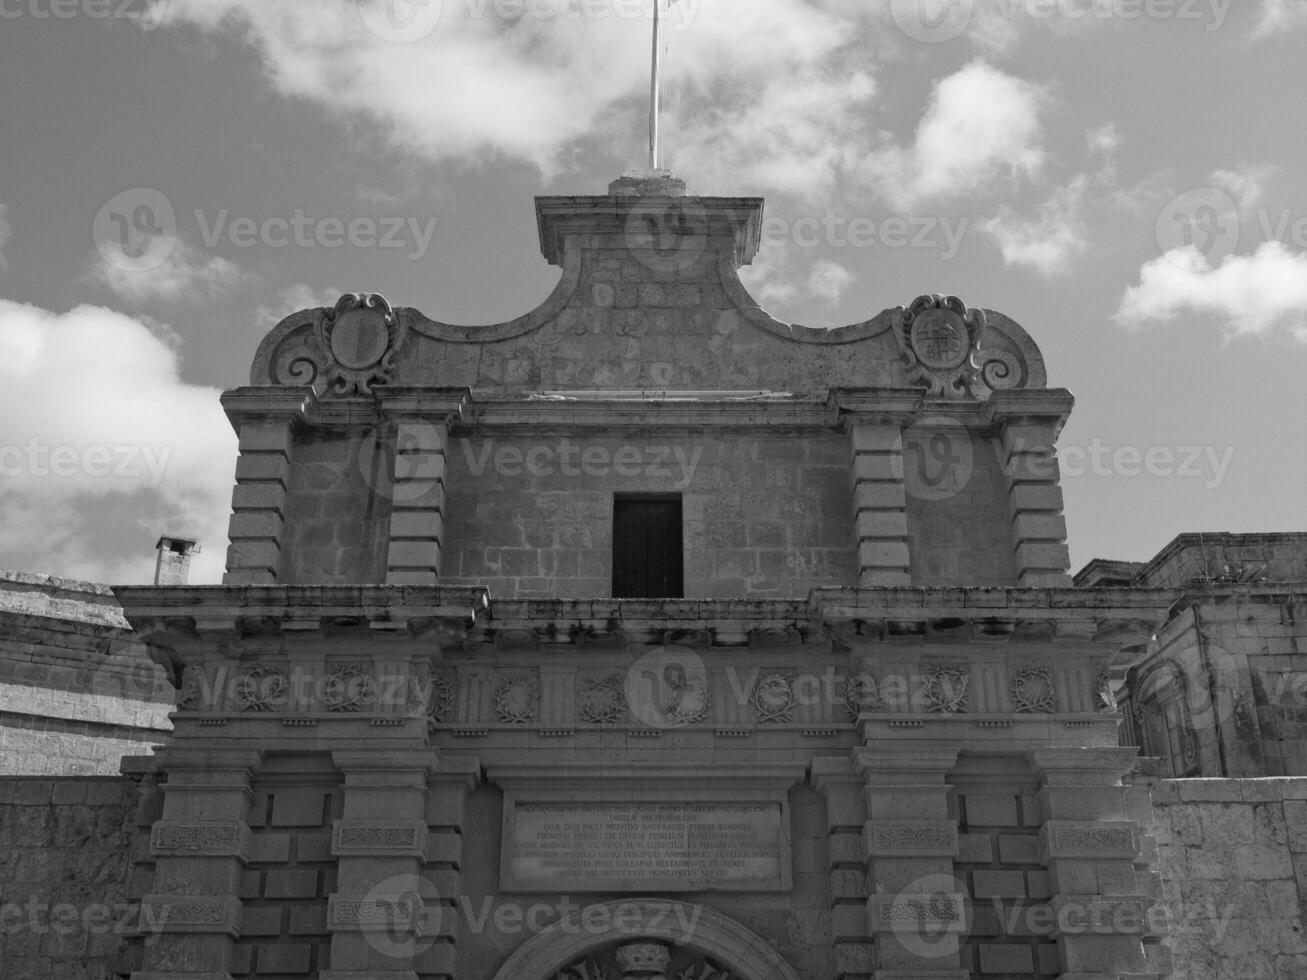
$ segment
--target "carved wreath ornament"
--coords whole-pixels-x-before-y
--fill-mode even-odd
[[[375,697],[375,683],[368,665],[360,663],[332,665],[321,683],[318,695],[320,701],[330,712],[356,712],[371,704]]]
[[[772,674],[759,679],[753,690],[751,698],[757,720],[761,723],[781,723],[790,721],[796,704],[796,699],[793,689],[793,678],[782,674]]]
[[[624,720],[627,714],[624,679],[618,674],[611,674],[603,678],[590,680],[583,683],[578,693],[577,708],[578,719],[583,723],[602,725],[615,725]]]
[[[921,694],[928,712],[945,713],[956,713],[965,711],[968,703],[970,675],[966,667],[955,665],[926,665],[922,667],[921,686]]]
[[[1011,680],[1010,691],[1017,713],[1053,713],[1056,709],[1056,695],[1048,669],[1041,666],[1029,666],[1019,670]]]
[[[235,703],[238,710],[247,711],[270,711],[281,708],[287,703],[289,692],[289,685],[285,671],[277,667],[258,665],[245,670],[237,679],[233,691]]]
[[[532,678],[525,675],[506,679],[499,684],[494,695],[493,704],[498,720],[506,724],[527,724],[535,719],[539,696],[538,687]]]

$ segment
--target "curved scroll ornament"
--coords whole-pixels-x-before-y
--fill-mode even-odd
[[[969,308],[958,297],[932,294],[918,297],[907,308],[895,313],[896,334],[907,369],[909,383],[925,384],[929,396],[950,399],[986,399],[996,390],[1026,387],[1030,380],[1026,354],[1006,330],[990,323],[986,310]]]
[[[1010,691],[1017,713],[1053,713],[1056,709],[1056,695],[1048,668],[1040,666],[1028,666],[1017,671],[1010,684]]]
[[[276,350],[271,367],[272,383],[288,385],[313,385],[323,396],[346,397],[370,394],[373,385],[390,382],[395,369],[395,358],[406,336],[407,327],[383,296],[373,293],[343,294],[333,308],[319,314],[311,330],[297,330]]]
[[[936,665],[932,664],[923,666],[921,680],[921,694],[928,712],[949,714],[964,712],[968,706],[970,676],[966,667],[959,665]]]
[[[289,686],[286,673],[283,668],[259,665],[245,670],[236,680],[233,693],[236,709],[244,711],[271,711],[281,708],[288,702]]]
[[[370,665],[361,663],[332,665],[320,687],[319,700],[330,712],[357,712],[373,702],[376,693]]]

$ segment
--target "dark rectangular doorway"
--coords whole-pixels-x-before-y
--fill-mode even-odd
[[[646,496],[621,495],[614,497],[612,594],[614,598],[683,598],[682,502],[679,495]]]

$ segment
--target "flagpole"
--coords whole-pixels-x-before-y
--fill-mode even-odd
[[[660,169],[659,125],[660,107],[661,65],[660,24],[660,11],[662,0],[654,0],[654,6],[652,40],[652,60],[649,127],[649,170],[656,171]]]

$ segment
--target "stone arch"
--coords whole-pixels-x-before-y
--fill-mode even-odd
[[[686,946],[713,958],[742,980],[800,980],[799,975],[766,941],[736,921],[706,906],[666,899],[635,898],[587,906],[538,933],[516,950],[495,973],[494,980],[547,980],[595,950],[616,942],[658,940],[681,946]],[[594,923],[614,923],[613,929],[595,930]]]

